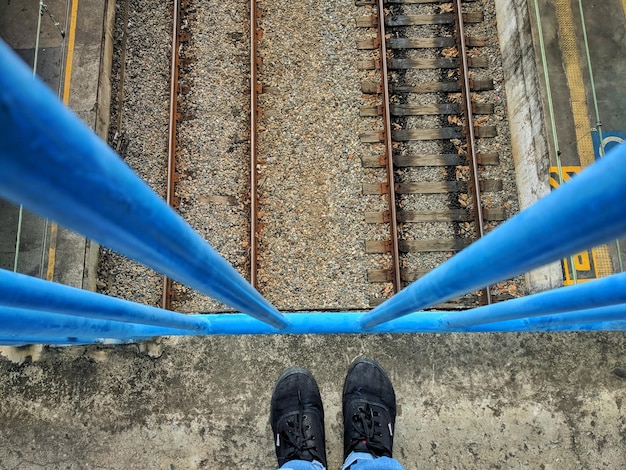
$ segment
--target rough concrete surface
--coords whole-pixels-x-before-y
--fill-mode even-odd
[[[329,468],[338,468],[342,459],[341,387],[350,362],[361,355],[376,359],[387,369],[396,389],[399,407],[395,453],[405,468],[621,468],[626,459],[626,422],[623,409],[625,380],[612,373],[614,368],[623,364],[626,344],[622,333],[584,334],[425,335],[229,337],[166,339],[139,350],[137,346],[75,348],[43,351],[36,362],[28,359],[21,364],[0,358],[2,401],[0,407],[0,468],[15,469],[143,468],[172,469],[218,468],[227,469],[275,468],[275,462],[268,418],[270,394],[275,381],[284,368],[296,364],[310,369],[318,381],[325,404]]]

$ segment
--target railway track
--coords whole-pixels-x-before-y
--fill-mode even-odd
[[[178,179],[178,175],[176,167],[176,154],[178,145],[177,136],[177,123],[179,118],[178,107],[179,84],[178,80],[180,59],[179,55],[181,36],[181,0],[173,0],[172,19],[172,27],[170,73],[170,83],[169,106],[168,129],[167,161],[166,180],[166,203],[172,207],[177,207],[179,202],[175,192],[175,184]],[[163,283],[161,305],[164,309],[171,310],[172,288],[172,280],[166,276],[163,276]]]
[[[188,145],[179,135],[179,124],[195,120],[194,111],[188,113],[179,106],[179,102],[184,102],[193,82],[193,78],[187,77],[196,64],[195,58],[181,53],[192,42],[193,28],[184,18],[198,15],[197,7],[188,0],[173,0],[172,11],[172,21],[169,108],[168,128],[166,202],[173,208],[179,208],[181,203],[180,193],[189,198],[188,191],[178,187],[181,172],[177,165],[181,158],[181,152],[184,145]],[[253,286],[257,288],[257,260],[258,238],[260,226],[258,222],[257,167],[257,94],[260,90],[257,84],[258,63],[257,52],[257,44],[260,37],[257,22],[258,11],[255,0],[250,2],[250,83],[255,85],[250,87],[249,143],[250,147],[249,184],[249,239],[241,244],[248,249],[248,278]],[[185,300],[186,295],[174,286],[169,278],[163,275],[161,306],[171,310],[173,301]],[[236,197],[221,194],[214,188],[212,193],[203,199],[228,208],[239,204]],[[194,173],[197,168],[185,169],[181,173],[189,172]],[[238,136],[235,143],[242,143],[244,136]],[[179,80],[182,72],[184,78]]]
[[[487,151],[489,139],[497,136],[496,127],[488,122],[495,106],[481,98],[481,92],[494,88],[493,80],[489,78],[473,79],[473,70],[488,67],[488,59],[480,54],[480,48],[488,44],[488,38],[466,35],[466,25],[482,23],[483,15],[477,2],[465,1],[472,9],[466,12],[461,0],[450,3],[434,0],[356,0],[358,6],[371,5],[373,15],[357,17],[357,26],[374,32],[371,38],[358,42],[358,49],[372,52],[375,58],[361,61],[360,68],[378,79],[363,81],[362,90],[369,103],[361,107],[361,116],[382,120],[382,130],[364,132],[360,136],[362,142],[379,146],[382,151],[379,157],[362,161],[364,167],[386,169],[385,182],[363,184],[363,194],[379,195],[388,201],[388,210],[365,213],[367,223],[388,225],[388,239],[366,241],[366,253],[388,255],[389,267],[368,272],[369,282],[390,283],[393,289],[387,289],[386,294],[396,292],[484,234],[488,227],[505,219],[506,213],[503,207],[484,207],[483,194],[502,191],[502,180],[482,179],[481,171],[484,165],[499,166],[499,153]],[[449,308],[489,303],[495,298],[489,288],[445,306]],[[385,299],[371,299],[372,306]],[[431,233],[439,234],[433,239]]]
[[[258,173],[257,169],[258,163],[257,150],[259,106],[258,101],[258,94],[263,90],[258,80],[258,76],[261,60],[257,53],[258,43],[262,36],[262,31],[258,25],[258,18],[260,14],[256,0],[250,0],[250,190],[249,194],[250,206],[250,213],[249,272],[249,280],[253,287],[258,288],[258,261],[257,257],[261,225],[259,219]]]
[[[382,87],[377,20],[370,15],[358,18],[360,57],[355,57],[349,39],[355,29],[350,23],[312,22],[313,15],[290,5],[265,4],[262,18],[255,3],[238,2],[233,10],[205,9],[192,0],[179,0],[165,5],[158,20],[139,2],[131,0],[120,4],[120,63],[129,65],[114,109],[134,111],[118,117],[111,143],[143,178],[263,294],[283,308],[331,309],[362,308],[379,302],[478,237],[477,225],[487,230],[508,214],[496,195],[504,182],[512,205],[511,159],[490,148],[490,141],[503,141],[507,128],[494,140],[495,127],[505,113],[496,105],[497,120],[492,120],[494,85],[485,66],[490,64],[481,51],[486,40],[472,31],[467,34],[470,100],[475,122],[478,184],[474,183],[468,158],[460,55],[454,32],[454,11],[443,11],[444,2],[409,3],[398,1],[383,5],[387,85]],[[135,266],[104,250],[100,288],[114,295],[135,295],[142,301],[180,311],[223,311],[223,306],[175,282]],[[336,11],[312,2],[319,15],[348,18],[356,11],[350,5],[338,6]],[[480,25],[479,2],[466,2],[465,24]],[[484,197],[483,224],[475,224],[474,200]],[[308,33],[292,37],[284,24],[301,23]],[[368,102],[359,102],[358,64],[363,70],[362,90]],[[361,2],[360,13],[381,8],[375,3]],[[396,220],[394,237],[389,236],[391,219]],[[398,255],[392,264],[393,239]],[[481,190],[477,197],[472,192],[473,183]],[[502,159],[509,166],[499,175]],[[160,105],[169,99],[169,113]],[[352,111],[361,104],[361,117]],[[393,211],[385,205],[393,197]],[[388,166],[391,179],[382,176]],[[142,80],[144,70],[152,79]],[[137,14],[144,15],[138,28]],[[478,297],[463,302],[479,302]]]
[[[165,162],[160,161],[157,166],[164,167],[165,171],[160,173],[165,175],[165,187],[154,188],[161,193],[169,206],[177,208],[181,200],[176,194],[176,183],[180,180],[176,163],[179,147],[177,127],[181,118],[178,103],[180,95],[179,77],[181,61],[180,54],[180,47],[185,38],[185,34],[181,30],[182,9],[187,0],[172,0],[170,13],[172,18],[170,35],[171,41],[169,60],[169,79],[162,84],[168,83],[168,111]],[[132,87],[134,78],[137,74],[135,67],[129,66],[128,61],[129,56],[128,47],[129,36],[133,33],[134,26],[131,20],[131,11],[133,7],[131,0],[125,0],[119,4],[119,21],[121,36],[119,40],[119,64],[117,88],[117,95],[111,113],[116,117],[114,131],[110,137],[110,144],[123,158],[127,159],[130,143],[133,138],[126,134],[132,134],[123,121],[130,118],[131,114],[126,112],[124,104],[129,97],[125,90],[126,86]],[[173,288],[172,280],[165,276],[161,276],[161,285],[159,303],[162,308],[172,310]],[[129,163],[136,171],[140,170],[133,161]],[[143,143],[142,150],[146,149],[147,144]],[[130,54],[130,60],[135,58]],[[111,277],[108,282],[112,285]],[[160,186],[160,181],[155,184]]]

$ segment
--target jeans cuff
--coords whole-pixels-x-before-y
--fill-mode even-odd
[[[326,470],[322,463],[317,461],[311,461],[293,460],[285,463],[279,470]]]
[[[358,460],[374,460],[375,457],[372,454],[364,452],[351,452],[345,460],[341,470],[348,470],[350,466]]]

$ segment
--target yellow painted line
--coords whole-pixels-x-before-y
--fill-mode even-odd
[[[65,105],[69,105],[71,78],[75,45],[76,27],[77,20],[78,0],[72,0],[72,5],[70,19],[70,23],[68,41],[66,61],[65,74],[64,81],[63,102]]]
[[[570,92],[570,96],[575,126],[576,137],[581,166],[586,166],[594,162],[594,151],[589,120],[589,113],[586,98],[582,72],[575,33],[574,18],[570,0],[556,0],[556,16],[558,24],[563,60]]]
[[[73,61],[75,45],[77,17],[78,5],[78,0],[69,0],[72,2],[71,7],[70,20],[66,60],[65,65],[64,84],[62,100],[65,105],[69,104],[71,80],[73,65]],[[54,274],[56,258],[56,252],[58,228],[57,224],[52,223],[50,227],[50,242],[48,252],[48,263],[46,273],[46,280],[50,281],[54,281]]]
[[[56,223],[52,223],[50,227],[50,239],[48,253],[48,264],[46,274],[46,280],[50,281],[54,281],[54,272],[56,257],[56,248],[58,227]]]
[[[626,0],[622,0],[622,5],[624,12],[625,18],[626,16]]]
[[[559,166],[553,166],[549,167],[549,181],[551,188],[555,189],[559,187],[561,181],[566,182],[570,181],[573,177],[581,171],[581,165],[574,166],[560,166],[561,171],[560,178],[559,175]]]
[[[589,119],[589,111],[586,99],[583,77],[576,41],[573,11],[569,0],[555,0],[555,5],[563,60],[567,79],[574,121],[578,153],[581,166],[585,167],[594,162],[595,156],[591,133],[591,127]],[[603,277],[613,273],[608,247],[605,245],[592,249],[592,253],[597,277]],[[626,0],[622,1],[626,12]]]

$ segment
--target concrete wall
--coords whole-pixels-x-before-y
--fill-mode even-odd
[[[511,135],[512,152],[515,165],[519,202],[522,210],[550,192],[548,180],[548,171],[550,164],[549,148],[547,138],[549,134],[545,125],[544,112],[542,105],[542,88],[535,58],[530,16],[531,6],[528,0],[495,0],[498,31],[501,49]],[[526,274],[527,288],[530,293],[561,286],[563,281],[560,264],[557,262]]]

